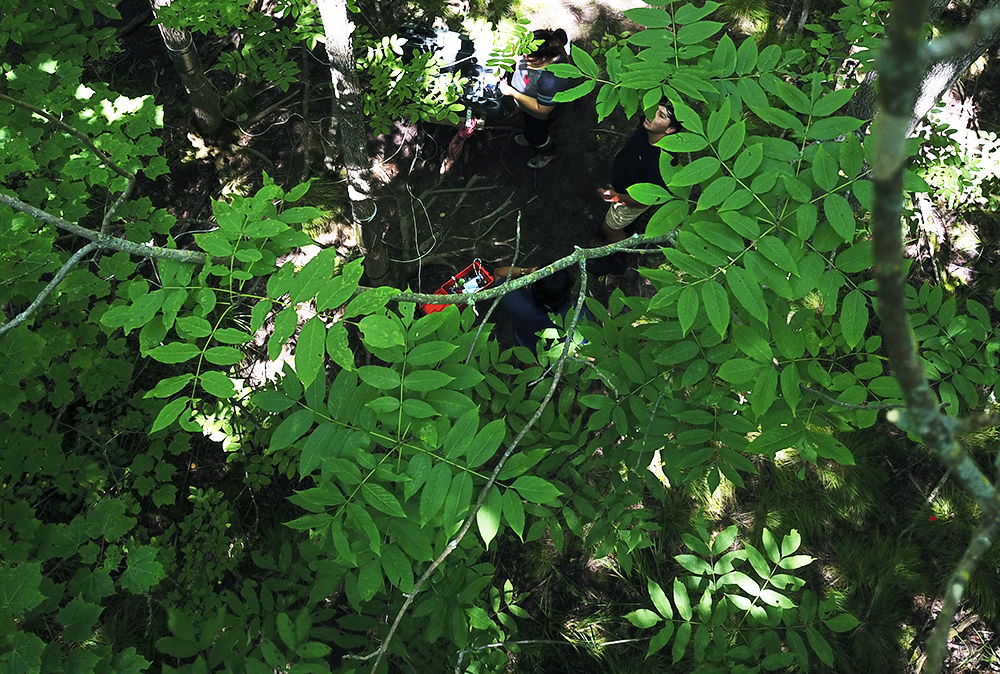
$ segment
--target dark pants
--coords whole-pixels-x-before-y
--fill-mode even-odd
[[[536,118],[522,111],[524,123],[524,135],[528,142],[543,154],[552,154],[556,152],[555,146],[548,132],[555,120],[551,117],[543,120]]]

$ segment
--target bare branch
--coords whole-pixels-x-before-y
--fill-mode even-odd
[[[91,242],[72,255],[69,259],[58,271],[53,278],[25,310],[13,319],[0,326],[0,335],[21,324],[35,312],[47,297],[59,284],[76,264],[86,255],[100,247],[97,243]]]
[[[823,392],[814,389],[803,383],[799,384],[800,389],[814,396],[822,399],[834,405],[851,410],[889,410],[897,408],[899,405],[878,404],[880,405],[871,404],[853,405],[842,402]]]

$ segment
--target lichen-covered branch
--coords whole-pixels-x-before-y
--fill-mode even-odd
[[[99,248],[98,244],[92,242],[74,253],[58,271],[53,278],[25,310],[16,317],[0,326],[0,335],[19,325],[29,318],[66,276],[73,267],[86,255]]]
[[[115,237],[77,225],[25,203],[14,197],[0,193],[0,203],[31,216],[36,219],[94,242],[98,248],[121,251],[147,258],[167,259],[183,263],[204,264],[208,257],[202,252],[165,248],[146,244],[142,244]]]

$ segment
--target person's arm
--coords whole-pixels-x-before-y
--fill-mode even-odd
[[[616,203],[620,202],[631,207],[640,207],[644,205],[625,193],[616,192],[613,188],[605,188],[598,191],[604,201],[611,203]]]
[[[519,92],[505,80],[501,80],[498,85],[501,93],[506,96],[510,96],[515,99],[519,106],[541,116],[546,116],[555,109],[555,105],[549,106],[543,105],[536,99],[523,93]]]
[[[498,277],[516,279],[537,271],[537,267],[526,268],[524,267],[519,267],[503,266],[494,270],[494,274]]]

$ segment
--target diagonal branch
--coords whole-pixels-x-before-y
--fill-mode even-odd
[[[554,395],[562,376],[562,372],[568,355],[586,296],[587,278],[585,266],[585,258],[581,257],[578,261],[581,272],[581,282],[572,320],[568,328],[562,352],[557,362],[551,385],[535,413],[510,444],[494,469],[489,479],[482,489],[473,508],[455,537],[416,582],[396,616],[385,639],[376,652],[358,659],[366,660],[375,657],[371,672],[375,674],[405,613],[416,598],[419,591],[434,572],[457,547],[468,532],[484,502],[489,491],[494,485],[505,464],[526,434],[537,422]],[[574,254],[583,253],[582,249],[577,248]]]
[[[0,326],[0,335],[21,324],[36,311],[47,297],[59,284],[76,264],[86,255],[100,247],[97,243],[91,242],[72,255],[69,259],[58,271],[53,278],[26,309],[13,319]]]
[[[131,254],[149,258],[167,259],[183,263],[204,264],[207,259],[206,255],[200,252],[166,248],[133,242],[77,225],[23,202],[16,198],[0,193],[0,204],[5,204],[36,219],[96,243],[99,248],[126,252]]]

